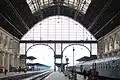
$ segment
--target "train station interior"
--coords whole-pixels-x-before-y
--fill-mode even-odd
[[[0,0],[0,78],[9,79],[11,75],[15,75],[14,80],[18,77],[20,77],[20,80],[24,79],[25,80],[64,80],[72,80],[64,77],[69,75],[71,73],[73,80],[84,80],[81,72],[88,71],[93,68],[98,72],[100,77],[105,77],[100,80],[110,80],[116,79],[120,80],[120,0]],[[21,76],[16,74],[20,74],[19,69],[23,70],[26,73],[21,73]],[[3,77],[3,73],[7,70],[8,75],[6,78],[6,73]],[[31,78],[32,75],[38,75]],[[19,73],[15,74],[18,70]],[[28,78],[24,77],[28,75]],[[51,78],[47,76],[52,76]]]

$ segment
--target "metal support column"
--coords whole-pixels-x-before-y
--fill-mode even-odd
[[[90,58],[92,54],[92,43],[90,41]],[[92,41],[92,36],[91,39]]]
[[[27,43],[25,43],[25,67],[27,67]]]
[[[54,67],[54,71],[56,71],[56,67],[55,62],[56,64],[56,58],[54,57]],[[54,45],[55,52],[54,50],[54,55],[55,57],[56,53],[56,42]]]
[[[61,57],[62,55],[61,60],[61,70],[63,73],[63,64],[62,60],[63,58],[62,47],[62,42],[61,45]]]
[[[74,64],[74,54],[75,48],[73,46],[73,69],[72,73],[73,79],[74,80],[74,75],[75,77],[74,73],[75,69]]]

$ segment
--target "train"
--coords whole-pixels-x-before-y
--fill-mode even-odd
[[[97,69],[95,70],[99,72],[99,76],[108,78],[113,79],[115,79],[120,80],[120,56],[114,56],[116,57],[111,57],[99,59],[92,60],[88,61],[84,61],[79,63],[74,66],[74,69],[73,66],[71,66],[67,67],[67,70],[70,71],[72,70],[78,73],[82,73],[84,70],[88,72],[90,69]]]

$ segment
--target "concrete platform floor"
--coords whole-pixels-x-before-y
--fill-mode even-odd
[[[53,72],[53,73],[49,75],[49,76],[44,79],[45,80],[69,80],[67,76],[66,78],[62,72]]]
[[[0,78],[2,78],[6,77],[19,75],[31,73],[41,72],[43,71],[29,71],[25,72],[27,73],[23,72],[18,73],[20,72],[9,72],[5,75],[4,73],[0,73]]]
[[[49,75],[49,76],[44,79],[45,80],[72,80],[70,79],[67,77],[66,78],[62,72],[53,72],[53,73]],[[86,80],[88,79],[83,79],[85,78],[81,75],[77,75],[77,80]]]
[[[49,75],[49,76],[44,79],[45,80],[72,80],[70,79],[67,77],[66,78],[62,72],[53,72],[53,73]],[[85,78],[81,75],[77,75],[77,80],[86,80],[88,79],[83,79]]]

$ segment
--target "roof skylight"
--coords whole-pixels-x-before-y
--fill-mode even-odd
[[[32,13],[38,12],[40,10],[45,8],[46,7],[52,6],[55,5],[59,5],[57,4],[61,5],[68,6],[77,10],[84,14],[85,14],[87,10],[89,5],[91,2],[91,0],[60,0],[62,1],[56,0],[26,0],[29,6],[29,8],[30,8]],[[56,1],[58,4],[53,3]]]

